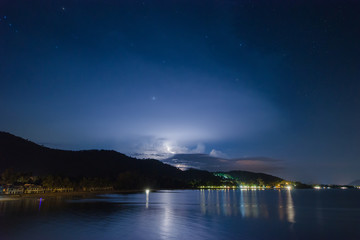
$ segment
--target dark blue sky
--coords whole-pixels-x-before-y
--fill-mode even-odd
[[[360,177],[360,44],[360,1],[193,1],[105,1],[89,0],[49,1],[1,0],[0,8],[0,129],[50,147],[65,149],[90,149],[94,148],[113,149],[134,156],[156,158],[211,170],[243,169],[266,172],[301,181],[331,183],[347,183]]]

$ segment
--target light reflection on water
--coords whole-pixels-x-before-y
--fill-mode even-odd
[[[103,239],[204,239],[352,239],[360,239],[360,231],[358,227],[360,223],[360,191],[326,191],[322,192],[309,190],[203,190],[163,191],[133,194],[114,194],[95,196],[91,198],[77,197],[38,199],[24,199],[10,200],[0,196],[0,240],[7,240],[78,239],[82,240]]]
[[[273,204],[269,206],[268,192],[263,192],[268,190],[234,190],[228,189],[226,190],[200,190],[200,205],[202,214],[214,215],[235,216],[239,215],[243,218],[263,218],[267,219],[270,217],[269,207],[274,208]],[[292,194],[290,190],[277,190],[278,194],[278,216],[271,216],[272,218],[277,217],[281,220],[285,220],[292,223],[295,223],[295,209],[293,203]]]

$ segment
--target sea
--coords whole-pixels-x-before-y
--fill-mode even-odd
[[[272,239],[276,240],[299,239],[311,240],[328,239],[360,239],[360,189],[327,189],[315,190],[311,189],[279,190],[203,190],[176,190],[146,191],[130,194],[113,194],[59,197],[51,198],[9,198],[4,195],[0,196],[0,240],[93,240],[144,239],[148,240],[163,239],[242,239],[246,240],[259,239]]]

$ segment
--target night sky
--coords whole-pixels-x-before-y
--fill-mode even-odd
[[[0,129],[49,147],[63,149],[111,149],[140,158],[155,158],[183,167],[194,167],[210,170],[224,170],[237,169],[267,172],[278,176],[310,183],[314,182],[346,184],[360,177],[360,1],[347,0],[328,1],[277,1],[219,0],[213,1],[177,0],[156,1],[74,0],[65,1],[45,0],[0,0]]]

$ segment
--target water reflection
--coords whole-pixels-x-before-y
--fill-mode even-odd
[[[360,231],[355,227],[360,225],[360,191],[327,191],[321,192],[310,190],[238,190],[195,190],[144,192],[133,194],[111,194],[107,195],[61,198],[47,198],[43,201],[38,199],[20,199],[12,200],[0,196],[0,239],[33,240],[46,239],[59,240],[138,239],[154,240],[159,239],[236,239],[240,236],[244,239],[276,239],[280,240],[295,239],[360,239]]]
[[[169,205],[171,195],[169,194],[162,194],[161,197],[162,197],[161,200],[164,205],[163,212],[162,221],[160,227],[161,237],[162,239],[166,239],[171,233],[170,229],[174,228],[173,227],[173,219],[171,215],[171,209]]]
[[[291,191],[289,190],[287,190],[287,207],[286,205],[287,212],[286,210],[287,214],[287,218],[288,222],[295,223],[295,213],[294,206],[292,198]]]
[[[148,190],[146,190],[146,208],[150,207],[149,206],[149,195],[150,191]]]
[[[261,190],[235,190],[228,189],[224,190],[200,190],[200,207],[202,215],[213,215],[236,216],[240,216],[244,218],[267,218],[276,217],[281,220],[293,223],[295,222],[295,210],[293,202],[291,190],[281,190],[277,191]],[[269,195],[272,196],[273,201],[269,201]],[[278,209],[277,213],[275,209]]]
[[[43,198],[40,198],[39,201],[39,210],[38,208],[39,212],[41,208],[41,204],[43,200]]]

